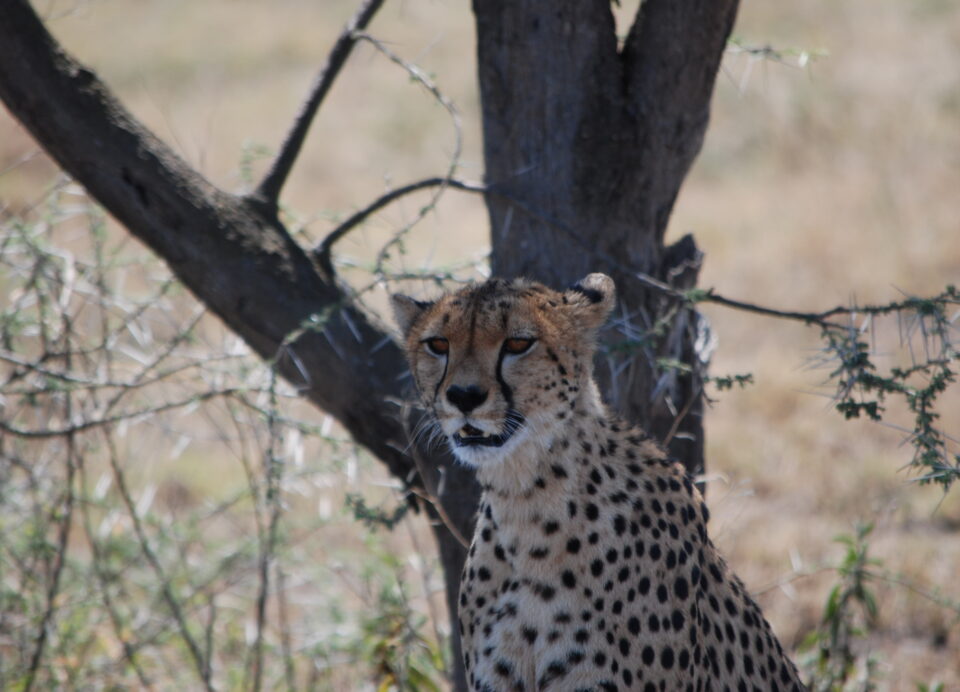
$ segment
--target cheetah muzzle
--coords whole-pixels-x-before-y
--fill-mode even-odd
[[[531,281],[494,279],[424,303],[402,295],[393,296],[393,309],[403,334],[407,357],[422,401],[461,462],[474,467],[483,491],[475,532],[461,580],[458,615],[469,688],[478,692],[509,690],[637,690],[667,692],[682,690],[803,690],[798,674],[754,600],[718,553],[707,535],[708,511],[699,492],[683,469],[641,430],[613,419],[603,407],[591,370],[597,334],[616,302],[613,280],[602,274],[591,274],[566,291],[556,291]]]

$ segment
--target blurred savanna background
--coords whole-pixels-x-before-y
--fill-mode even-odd
[[[441,571],[424,515],[406,510],[397,482],[323,413],[311,408],[174,282],[161,263],[93,205],[4,110],[0,115],[0,418],[15,429],[0,430],[0,689],[199,689],[203,671],[223,689],[445,689],[447,629]],[[858,0],[767,3],[745,0],[723,64],[704,147],[676,202],[668,235],[694,234],[706,257],[699,284],[723,295],[776,308],[816,311],[842,304],[876,304],[938,293],[960,277],[960,5],[949,0]],[[919,483],[909,469],[911,415],[892,401],[883,423],[845,419],[836,410],[819,331],[801,324],[706,304],[717,339],[712,374],[751,374],[751,385],[714,391],[706,420],[708,495],[712,535],[801,665],[809,665],[839,620],[854,665],[843,689],[960,690],[960,490]],[[70,52],[100,75],[133,113],[215,184],[233,192],[248,189],[280,142],[334,39],[356,8],[352,1],[36,0],[49,28]],[[325,102],[283,196],[284,217],[303,245],[315,245],[342,219],[394,186],[446,172],[457,138],[447,110],[372,46],[359,45]],[[388,1],[369,31],[388,47],[423,70],[460,112],[464,142],[459,177],[480,181],[483,174],[472,18],[468,3],[445,0]],[[395,270],[437,272],[457,281],[486,276],[487,215],[481,198],[449,189],[394,253]],[[430,201],[428,193],[399,200],[342,240],[334,252],[339,271],[358,289],[367,289],[380,248]],[[879,363],[909,364],[923,346],[908,317],[857,320]],[[960,436],[960,396],[954,387],[938,403],[946,433]],[[35,358],[67,346],[80,356],[37,368]],[[366,291],[373,309],[385,307],[385,288]],[[426,297],[439,288],[424,280],[405,287]],[[265,578],[283,596],[261,605]],[[30,437],[15,431],[71,429],[69,434]],[[637,2],[614,8],[626,27]],[[77,489],[73,503],[64,502],[64,483]],[[77,428],[83,418],[110,423]]]

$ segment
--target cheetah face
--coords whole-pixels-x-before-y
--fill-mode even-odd
[[[421,302],[402,295],[393,296],[394,310],[404,335],[408,360],[424,405],[431,411],[458,459],[472,466],[492,464],[530,443],[546,450],[558,430],[567,424],[575,409],[582,388],[590,386],[590,365],[595,345],[595,335],[615,302],[613,280],[602,274],[592,274],[563,293],[522,279],[511,282],[496,279],[449,294],[433,302]]]

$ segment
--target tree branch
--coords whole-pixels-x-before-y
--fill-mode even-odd
[[[249,195],[250,199],[263,204],[270,213],[276,215],[279,194],[290,173],[305,140],[310,126],[322,102],[345,63],[358,39],[356,33],[365,29],[385,0],[365,0],[341,32],[317,78],[310,93],[280,149],[267,172],[253,193]]]
[[[642,178],[634,183],[648,196],[668,202],[659,206],[653,219],[654,230],[661,242],[678,188],[701,147],[709,119],[710,102],[720,62],[737,13],[738,0],[648,0],[640,4],[622,52],[625,73],[626,97],[631,116],[644,131],[643,165],[637,168]]]
[[[829,321],[831,317],[846,315],[885,315],[911,309],[922,313],[926,304],[941,303],[947,305],[960,305],[960,293],[949,287],[939,294],[930,298],[908,298],[903,301],[879,305],[851,306],[838,306],[818,312],[806,312],[781,310],[725,297],[716,293],[712,289],[690,291],[683,295],[690,302],[709,302],[743,311],[750,312],[766,316],[802,322],[809,325],[814,324],[826,329],[845,329],[846,326]]]
[[[487,188],[482,184],[445,177],[435,177],[418,181],[393,190],[383,195],[362,209],[356,212],[331,231],[327,235],[321,243],[313,252],[316,260],[324,270],[333,275],[331,256],[332,246],[359,224],[366,220],[369,216],[383,208],[397,199],[411,193],[428,188],[444,186],[466,191],[480,193],[486,192]]]
[[[392,343],[375,349],[387,337],[350,303],[332,279],[324,276],[281,225],[244,200],[220,191],[194,171],[124,109],[95,75],[64,53],[24,0],[0,1],[0,98],[57,162],[132,233],[158,254],[185,285],[263,358],[274,359],[290,333],[300,330],[300,339],[285,346],[277,364],[284,377],[300,385],[305,396],[342,422],[355,439],[384,461],[396,477],[407,478],[414,466],[409,457],[396,451],[406,445],[403,428],[384,396],[402,397],[404,386],[396,375],[406,370],[400,350]]]
[[[66,54],[41,23],[27,0],[2,0],[0,12],[0,98],[47,152],[132,234],[161,256],[182,283],[260,356],[276,365],[281,376],[297,385],[304,396],[337,419],[358,443],[365,447],[405,484],[419,485],[417,469],[406,449],[409,443],[395,406],[386,401],[403,399],[408,389],[405,360],[395,343],[349,300],[332,275],[325,275],[262,203],[224,193],[207,181],[128,113],[95,74]],[[442,498],[446,512],[463,534],[470,534],[478,492],[469,470],[454,465],[448,453],[428,453],[432,472],[444,469],[447,492]],[[466,551],[443,525],[433,525],[445,571],[449,611],[455,614],[458,573]],[[427,514],[436,519],[436,511],[427,504]]]

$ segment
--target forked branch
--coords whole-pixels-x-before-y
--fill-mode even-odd
[[[332,274],[332,263],[331,258],[332,246],[359,224],[366,220],[370,216],[394,201],[408,194],[421,190],[435,187],[446,186],[460,190],[479,193],[483,193],[488,190],[483,184],[455,179],[447,177],[434,177],[421,180],[387,192],[362,209],[356,212],[331,231],[314,251],[315,258],[325,270]]]
[[[254,192],[248,197],[265,205],[275,215],[278,204],[279,194],[290,173],[305,140],[311,124],[326,95],[345,63],[358,39],[357,32],[364,30],[382,5],[385,0],[365,0],[361,6],[341,32],[315,82],[310,93],[272,164]]]

